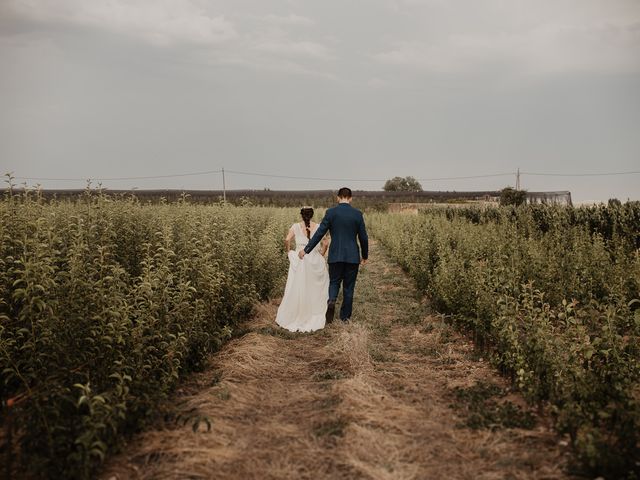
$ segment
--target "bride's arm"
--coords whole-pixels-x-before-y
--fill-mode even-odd
[[[293,230],[293,227],[291,227],[285,238],[284,243],[285,241],[285,248],[287,252],[292,249],[291,248],[291,241],[295,236],[295,234]]]
[[[325,236],[321,242],[321,255],[325,255],[329,245],[329,236]]]

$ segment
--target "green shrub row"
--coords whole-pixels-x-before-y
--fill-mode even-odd
[[[56,201],[45,203],[39,197],[7,196],[0,203],[0,393],[3,433],[12,425],[12,448],[15,470],[49,478],[90,478],[108,453],[119,446],[126,436],[153,419],[158,403],[167,397],[183,374],[202,368],[207,354],[218,349],[239,322],[249,316],[256,301],[266,298],[281,283],[287,260],[282,251],[282,238],[294,215],[294,211],[254,207],[196,206],[181,201],[175,204],[143,205],[134,199],[118,199],[87,193],[77,202]]]
[[[479,211],[478,216],[493,215],[502,221],[472,222],[467,213],[443,215],[441,211],[429,211],[421,215],[371,214],[368,221],[373,234],[383,242],[393,256],[411,275],[439,312],[452,315],[457,324],[474,336],[479,345],[491,351],[498,367],[511,377],[529,401],[548,406],[554,417],[558,432],[569,434],[582,468],[607,478],[634,478],[639,465],[638,445],[640,424],[640,271],[640,252],[623,237],[613,236],[608,240],[584,224],[566,225],[562,216],[555,222],[556,207],[548,207],[547,217],[552,224],[548,229],[532,228],[529,222],[533,217],[529,206],[518,209],[504,207],[491,213]]]
[[[518,207],[488,208],[482,209],[472,206],[457,208],[441,208],[440,213],[445,215],[449,220],[460,217],[465,218],[473,223],[516,223],[523,234],[527,235],[539,232],[546,233],[553,230],[563,230],[574,226],[585,227],[592,234],[599,234],[607,242],[623,243],[633,248],[640,248],[640,201],[631,201],[623,203],[612,198],[607,205],[601,204],[576,208],[568,206],[549,206],[542,204],[535,204]]]

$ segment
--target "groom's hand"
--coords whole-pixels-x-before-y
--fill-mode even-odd
[[[360,261],[361,266],[365,266],[367,264],[368,260],[369,259],[361,259],[361,263]]]
[[[305,253],[304,249],[303,249],[299,251],[298,255],[300,259],[303,259],[305,255]]]

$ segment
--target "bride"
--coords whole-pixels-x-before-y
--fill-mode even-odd
[[[325,239],[312,250],[304,259],[300,259],[297,252],[305,247],[318,227],[317,223],[311,221],[314,211],[312,207],[303,207],[300,212],[303,221],[292,225],[285,239],[285,244],[288,254],[290,264],[283,298],[277,312],[276,323],[282,327],[292,331],[310,332],[325,327],[325,316],[327,307],[329,278],[324,256],[328,247],[328,241]],[[295,238],[295,250],[291,250],[291,242]]]

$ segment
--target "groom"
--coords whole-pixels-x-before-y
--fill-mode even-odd
[[[348,322],[352,314],[352,306],[356,279],[360,264],[365,265],[368,258],[368,238],[362,212],[350,206],[352,199],[352,191],[348,188],[344,187],[339,190],[337,195],[338,205],[332,208],[328,209],[319,227],[304,249],[299,251],[299,258],[303,259],[305,254],[311,252],[329,230],[331,237],[328,260],[330,281],[328,305],[326,315],[326,322],[329,323],[333,321],[335,306],[341,284],[343,284],[343,301],[340,311],[340,317],[343,322]],[[360,250],[356,241],[357,236],[362,252],[362,260],[360,260]]]

